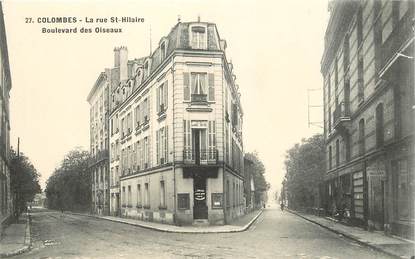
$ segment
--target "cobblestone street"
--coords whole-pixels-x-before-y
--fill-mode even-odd
[[[327,258],[390,258],[378,252],[370,250],[287,212],[283,212],[275,208],[268,208],[248,230],[240,233],[218,234],[187,234],[165,233],[89,217],[66,214],[62,216],[59,212],[44,210],[34,212],[32,232],[33,242],[33,249],[28,253],[24,254],[20,258]]]

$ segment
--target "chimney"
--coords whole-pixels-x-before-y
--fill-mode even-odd
[[[128,65],[127,67],[128,59],[128,51],[127,47],[123,46],[114,49],[114,68],[118,68],[119,70],[119,80],[122,81],[127,80],[128,78]]]

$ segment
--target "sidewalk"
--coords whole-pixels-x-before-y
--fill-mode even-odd
[[[242,232],[248,229],[262,213],[262,210],[257,210],[243,216],[230,224],[231,225],[213,226],[202,227],[188,226],[178,226],[158,223],[138,220],[111,216],[100,216],[96,215],[71,212],[70,213],[75,215],[79,215],[92,217],[111,221],[121,223],[132,225],[145,228],[163,232],[199,234],[216,233],[225,233]]]
[[[19,218],[18,222],[12,224],[5,229],[3,235],[2,239],[0,241],[0,258],[8,257],[20,254],[25,252],[29,250],[31,245],[30,228],[29,218],[27,214],[23,213]]]
[[[360,244],[385,253],[389,255],[401,258],[411,258],[414,254],[414,242],[409,240],[405,240],[400,238],[387,236],[380,231],[370,232],[358,227],[347,226],[343,224],[339,223],[334,220],[324,217],[320,217],[313,215],[306,214],[295,211],[290,210],[286,210],[290,212],[322,227],[330,230],[338,234],[340,234],[359,243]]]

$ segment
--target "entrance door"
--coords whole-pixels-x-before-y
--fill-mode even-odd
[[[118,217],[119,216],[121,215],[120,210],[120,196],[118,192],[116,195],[116,200],[115,205],[116,203],[115,212]]]
[[[199,174],[195,174],[193,179],[194,185],[194,205],[193,209],[194,215],[194,219],[207,219],[208,217],[208,208],[206,202],[206,179],[204,176]]]
[[[383,230],[384,218],[384,181],[382,181],[381,176],[371,176],[370,179],[370,192],[371,196],[370,203],[370,214],[371,218],[374,222],[375,226],[375,228],[379,230]]]

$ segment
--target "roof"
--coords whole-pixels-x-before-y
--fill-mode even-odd
[[[87,100],[89,102],[94,94],[97,90],[102,81],[106,79],[106,75],[105,72],[101,72],[98,77],[93,87],[88,95]]]

